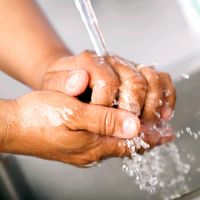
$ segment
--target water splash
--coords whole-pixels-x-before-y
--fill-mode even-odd
[[[186,127],[185,131],[182,129],[178,130],[175,134],[177,138],[179,138],[183,135],[185,134],[189,134],[191,136],[196,140],[198,140],[200,137],[200,131],[194,132],[192,131],[190,127]]]
[[[182,73],[182,77],[186,79],[189,79],[190,77],[191,76],[187,73]]]
[[[126,144],[129,148],[131,152],[131,158],[124,158],[123,163],[122,170],[126,172],[130,177],[134,177],[134,182],[138,185],[141,190],[144,190],[154,194],[159,192],[160,197],[165,200],[174,199],[179,197],[183,194],[189,192],[189,189],[187,185],[187,181],[191,181],[193,179],[187,176],[191,168],[192,163],[196,160],[195,156],[189,153],[186,154],[188,164],[182,161],[178,147],[173,143],[168,144],[160,146],[155,148],[149,152],[147,152],[142,156],[137,154],[137,150],[141,148],[148,149],[149,147],[147,143],[143,144],[142,136],[136,139],[126,141]],[[186,127],[185,130],[183,129],[178,130],[175,134],[178,139],[185,134],[192,137],[196,140],[200,138],[200,131],[196,132],[192,131],[190,127]],[[198,166],[195,171],[200,174],[200,169]],[[167,176],[165,175],[167,170]]]
[[[188,188],[186,182],[185,175],[190,171],[190,165],[182,162],[180,156],[179,151],[175,144],[171,143],[171,144],[161,146],[155,148],[141,157],[141,156],[136,153],[130,157],[132,159],[126,158],[123,161],[122,170],[126,172],[130,176],[135,178],[135,182],[141,190],[149,191],[147,192],[154,193],[159,192],[162,198],[167,199],[173,199],[179,197],[184,193],[188,191]],[[166,170],[168,174],[166,177]]]
[[[177,79],[176,77],[176,82],[179,82],[183,79],[189,80],[190,78],[190,74],[185,72],[183,72]]]

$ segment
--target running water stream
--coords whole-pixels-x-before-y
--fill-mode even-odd
[[[141,156],[142,155],[137,154],[137,150],[141,148],[148,150],[150,145],[143,141],[142,137],[143,133],[139,136],[141,137],[136,137],[131,140],[127,140],[124,145],[127,145],[130,150],[131,154],[131,158],[124,158],[123,163],[122,170],[127,173],[130,177],[134,177],[134,180],[141,190],[147,191],[151,193],[161,192],[161,197],[166,200],[169,199],[173,199],[181,196],[182,194],[187,192],[188,188],[186,183],[185,176],[190,170],[190,164],[185,163],[181,160],[179,150],[176,145],[172,143],[170,144],[164,145],[157,147]],[[99,28],[96,17],[91,4],[90,0],[75,0],[76,6],[85,25],[87,30],[96,52],[98,56],[105,56],[107,53],[104,40]],[[176,133],[177,138],[181,138],[180,137],[183,132],[182,130]],[[188,129],[185,131],[197,138],[196,134],[190,133],[192,132]],[[189,79],[189,76],[187,74],[183,74],[183,78]],[[161,133],[161,135],[166,133]]]

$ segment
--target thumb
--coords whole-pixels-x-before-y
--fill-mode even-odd
[[[87,87],[89,80],[89,76],[87,72],[83,70],[67,70],[65,71],[51,72],[46,75],[45,78],[43,86],[43,89],[48,90],[52,90],[59,91],[71,96],[77,96],[83,93]]]
[[[140,122],[137,116],[131,113],[126,111],[97,105],[86,104],[82,103],[81,109],[80,107],[81,112],[76,113],[80,116],[76,116],[77,122],[75,126],[77,131],[78,130],[87,130],[87,131],[101,135],[114,136],[121,138],[131,138],[139,134],[140,128]]]

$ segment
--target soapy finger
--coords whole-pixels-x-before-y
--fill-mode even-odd
[[[143,67],[138,69],[145,79],[146,79],[148,86],[146,97],[146,100],[144,106],[142,115],[142,119],[153,122],[158,121],[160,118],[160,113],[163,100],[163,86],[159,75],[154,68],[150,67]]]
[[[94,52],[88,51],[84,51],[80,56],[80,58],[78,57],[77,61],[79,65],[83,67],[86,66],[88,71],[90,75],[90,78],[89,85],[92,90],[91,103],[99,105],[112,106],[113,102],[117,95],[118,91],[119,84],[119,80],[117,76],[110,66],[107,63],[103,57],[101,57],[97,56]]]
[[[113,68],[118,75],[120,80],[119,94],[118,103],[118,107],[133,113],[139,116],[141,113],[142,108],[144,104],[145,100],[147,85],[146,81],[135,68],[134,64],[121,58],[117,56],[108,56],[107,59],[108,62]]]
[[[50,90],[52,86],[54,90],[60,91],[60,85],[63,85],[63,88],[68,88],[69,90],[70,85],[70,81],[65,82],[61,80],[66,80],[66,75],[63,74],[67,71],[76,71],[80,70],[86,72],[88,76],[87,85],[92,91],[92,96],[87,98],[91,99],[91,104],[96,104],[108,106],[112,106],[118,92],[119,84],[119,80],[116,74],[109,64],[105,61],[106,60],[102,57],[97,56],[94,52],[89,51],[85,51],[75,56],[65,57],[60,59],[56,62],[48,69],[47,74],[54,73],[59,73],[62,79],[60,80],[56,80],[60,83],[55,83],[55,79],[50,80],[50,77],[47,77],[48,82],[52,82],[51,87],[48,87]],[[76,80],[71,82],[73,82],[75,87],[83,85],[86,90],[85,85],[86,81],[81,78],[76,78]],[[70,91],[74,89],[71,87]],[[69,94],[73,97],[74,95]],[[68,93],[65,91],[66,95]],[[80,91],[83,92],[85,91]]]
[[[161,110],[161,118],[165,120],[169,120],[173,114],[174,109],[176,100],[176,91],[171,78],[169,74],[162,72],[159,73],[159,74],[163,83],[163,94],[164,92],[163,104]]]

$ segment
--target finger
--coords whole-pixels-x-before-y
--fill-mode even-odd
[[[176,91],[172,81],[170,75],[166,73],[160,72],[159,74],[163,83],[164,95],[163,101],[163,105],[161,111],[161,117],[165,120],[169,120],[171,117],[172,116],[175,105],[176,97]]]
[[[155,146],[166,143],[173,141],[174,139],[173,131],[170,125],[170,124],[167,123],[163,121],[163,123],[161,120],[160,124],[156,125],[155,123],[143,122],[141,126],[141,130],[143,134],[142,137],[143,135],[142,139],[150,145],[152,149]]]
[[[173,141],[174,141],[175,137],[173,134],[174,133],[168,132],[170,133],[167,133],[161,137],[160,142],[160,144],[164,144],[169,143]]]
[[[146,142],[152,147],[153,147],[159,144],[160,139],[161,137],[160,133],[156,130],[154,129],[154,125],[150,123],[146,122],[147,123],[143,123],[141,126],[142,133],[144,133],[143,136],[142,140],[143,139]]]
[[[76,165],[80,167],[90,167],[95,165],[100,161],[104,160],[111,157],[120,157],[129,156],[130,158],[130,152],[127,146],[124,145],[124,139],[117,138],[115,137],[103,136],[98,136],[97,139],[88,140],[91,142],[84,146],[86,147],[79,149],[81,150],[77,153],[67,157],[65,160],[67,163],[71,162],[71,163]],[[89,132],[81,132],[91,137],[91,134],[95,135],[94,134]]]
[[[86,51],[81,54],[81,59],[85,60],[88,65],[88,71],[91,75],[90,86],[92,89],[91,103],[94,104],[109,106],[112,106],[115,99],[118,93],[119,84],[119,80],[117,76],[110,66],[106,63],[105,59],[102,57],[97,56],[95,53],[87,51]]]
[[[81,69],[85,71],[89,74],[89,86],[92,90],[92,92],[91,103],[96,104],[108,106],[112,106],[114,99],[115,99],[118,92],[119,82],[119,80],[117,76],[111,67],[108,63],[106,63],[105,59],[101,57],[99,57],[94,53],[90,51],[85,51],[80,54],[76,56],[69,57],[65,57],[57,61],[51,68],[51,70],[55,69],[56,71],[75,70]]]
[[[139,116],[141,111],[144,104],[146,93],[147,85],[146,81],[135,68],[133,63],[126,61],[123,59],[119,57],[115,56],[108,56],[107,59],[108,62],[113,68],[118,75],[120,80],[119,96],[118,103],[118,107],[129,111]]]
[[[50,90],[59,91],[71,96],[77,96],[81,94],[86,90],[89,80],[89,76],[87,72],[83,70],[67,70],[69,71],[50,72],[45,76],[45,80],[44,82],[43,89],[48,90]]]
[[[104,159],[110,157],[130,157],[131,153],[130,154],[130,150],[126,144],[125,146],[125,140],[123,139],[118,138],[114,137],[101,137],[101,151],[102,149],[101,159]]]
[[[160,117],[161,103],[163,99],[163,89],[162,82],[161,82],[159,74],[156,71],[156,70],[150,67],[144,67],[139,69],[140,73],[143,75],[147,82],[148,86],[145,104],[143,110],[142,117],[145,121],[149,121],[154,122],[161,118]]]
[[[114,136],[122,138],[131,138],[139,133],[140,129],[140,122],[137,116],[123,110],[119,110],[112,108],[111,108],[95,105],[80,103],[80,105],[73,114],[68,116],[66,123],[67,127],[68,127],[73,130],[86,130],[90,132],[102,135]]]

